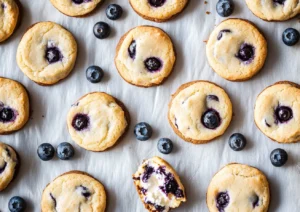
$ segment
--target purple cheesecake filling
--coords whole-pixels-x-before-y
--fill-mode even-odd
[[[252,202],[253,208],[254,208],[258,206],[259,206],[259,198],[256,194],[253,199],[255,201]]]
[[[221,38],[222,38],[224,33],[231,33],[231,30],[227,29],[223,29],[225,30],[221,30],[218,35],[217,38],[217,40],[221,40]]]
[[[89,117],[85,114],[76,114],[73,119],[72,121],[72,125],[74,129],[78,131],[82,131],[88,128],[90,124],[90,122]]]
[[[293,112],[291,108],[286,106],[279,106],[275,109],[274,113],[276,114],[274,116],[275,120],[275,124],[278,124],[278,122],[282,124],[282,123],[286,123],[293,118]]]
[[[221,192],[221,194],[220,192],[216,198],[216,207],[218,208],[219,212],[224,212],[226,207],[228,206],[230,199],[228,192]]]
[[[56,47],[48,47],[46,48],[45,57],[49,64],[55,63],[62,60],[63,56],[60,50]]]
[[[207,95],[207,98],[205,99],[210,100],[219,101],[219,98],[215,95]]]
[[[151,58],[147,58],[144,62],[145,67],[148,71],[152,73],[155,72],[160,71],[162,67],[163,63],[159,58],[153,57],[149,57]]]
[[[80,185],[81,186],[76,187],[76,190],[80,192],[82,196],[83,196],[87,199],[91,196],[91,192],[84,186]]]
[[[5,123],[7,123],[15,121],[16,117],[17,117],[18,113],[17,111],[7,106],[5,106],[1,101],[0,106],[0,122]]]
[[[136,55],[136,42],[137,41],[133,40],[128,48],[128,53],[130,57],[130,58],[135,59]]]
[[[253,61],[255,54],[255,49],[252,45],[245,43],[243,43],[240,47],[238,52],[235,56],[240,60],[244,62],[245,64],[249,64]]]

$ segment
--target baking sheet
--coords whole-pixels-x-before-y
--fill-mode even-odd
[[[8,41],[0,45],[0,75],[17,80],[24,84],[30,93],[32,109],[32,117],[24,129],[11,135],[1,136],[0,140],[13,146],[18,152],[22,160],[20,171],[16,178],[8,188],[0,194],[0,210],[6,212],[9,199],[16,194],[25,197],[29,205],[28,211],[40,211],[40,203],[42,192],[45,186],[60,174],[72,170],[86,171],[101,181],[106,187],[108,198],[107,212],[124,212],[145,211],[135,190],[131,177],[143,159],[158,155],[170,162],[181,177],[186,189],[188,201],[175,211],[197,212],[208,211],[205,203],[206,191],[211,178],[221,167],[230,162],[239,162],[254,166],[262,170],[270,180],[272,197],[270,208],[271,212],[299,211],[300,203],[299,199],[300,191],[299,179],[300,175],[297,165],[300,160],[300,144],[281,145],[271,141],[256,128],[253,118],[253,109],[256,97],[265,87],[279,80],[289,80],[299,83],[300,52],[298,47],[286,47],[281,40],[281,34],[286,27],[300,28],[297,18],[281,23],[271,23],[260,20],[249,11],[244,1],[235,0],[236,8],[232,17],[244,18],[253,21],[262,31],[268,40],[269,54],[265,66],[261,72],[251,80],[239,83],[225,81],[210,69],[205,54],[205,42],[213,28],[224,19],[217,15],[215,9],[216,0],[208,0],[207,5],[201,0],[191,0],[185,11],[171,21],[160,24],[144,20],[132,10],[127,0],[105,1],[97,11],[85,18],[73,18],[63,15],[52,6],[49,0],[38,1],[22,0],[23,13],[20,27]],[[168,103],[171,95],[183,83],[199,79],[212,81],[227,89],[233,103],[234,111],[234,118],[226,133],[218,139],[210,143],[202,145],[195,145],[185,142],[174,134],[167,120]],[[15,57],[18,44],[25,30],[37,21],[53,21],[62,25],[72,32],[78,41],[79,51],[76,67],[67,79],[54,86],[42,87],[29,80],[18,68]],[[113,62],[116,46],[120,37],[131,28],[143,24],[158,26],[167,32],[173,39],[177,52],[177,62],[174,72],[162,86],[145,89],[132,86],[125,82],[118,74]],[[128,133],[114,148],[102,153],[93,153],[80,148],[71,140],[66,125],[66,116],[71,104],[83,95],[93,91],[104,91],[123,101],[130,113],[132,122]],[[62,161],[55,159],[49,162],[42,162],[35,153],[39,144],[49,142],[56,146],[63,141],[72,142],[76,149],[76,157],[70,161]],[[145,121],[151,124],[154,129],[154,135],[151,140],[144,142],[137,142],[132,132],[135,123]],[[289,163],[283,168],[274,168],[269,161],[269,154],[273,149],[279,147],[286,149],[289,154]],[[227,144],[228,137],[235,132],[241,132],[248,138],[246,150],[239,152],[232,151]],[[90,84],[85,77],[85,71],[87,67],[94,64],[101,66],[105,71],[105,80],[98,84]],[[112,26],[112,34],[109,39],[99,40],[94,37],[92,30],[94,24],[99,21],[105,21]],[[110,21],[105,17],[105,8],[110,3],[119,3],[126,12],[120,21]],[[156,142],[161,137],[169,137],[174,141],[175,149],[170,155],[162,155],[157,151]]]

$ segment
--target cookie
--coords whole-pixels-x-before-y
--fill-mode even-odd
[[[178,14],[184,9],[188,2],[188,0],[135,0],[129,0],[130,3],[135,12],[139,15],[145,19],[157,22],[163,22],[167,21],[173,17]]]
[[[104,212],[106,207],[106,193],[104,188],[102,184],[97,180],[91,176],[86,173],[78,171],[71,171],[64,174],[58,177],[48,185],[44,190],[42,195],[41,206],[42,212],[70,211],[95,212]]]
[[[17,25],[19,16],[19,8],[17,4],[14,0],[0,0],[0,42],[2,42],[10,37],[13,33]]]
[[[29,118],[29,98],[27,93],[24,87],[19,83],[13,80],[8,79],[0,77],[0,134],[8,134],[18,130],[22,128],[27,122]]]
[[[267,43],[265,39],[258,29],[251,23],[245,20],[239,19],[227,19],[218,25],[211,34],[207,43],[206,50],[208,61],[213,70],[219,75],[224,78],[231,81],[243,81],[251,78],[261,70],[265,62],[267,54]]]
[[[298,98],[300,94],[300,88],[297,84],[287,81],[282,82],[278,82],[273,85],[268,87],[263,91],[259,95],[256,100],[254,112],[254,116],[255,122],[258,128],[267,136],[273,140],[282,143],[291,143],[300,141],[300,120],[297,118],[300,117],[300,99]]]
[[[116,50],[115,64],[119,73],[125,81],[136,86],[145,87],[155,86],[161,84],[171,73],[176,60],[174,47],[170,38],[166,33],[157,27],[145,26],[139,26],[126,33],[120,40]]]
[[[67,77],[73,68],[77,57],[77,44],[72,34],[58,24],[51,22],[40,22],[31,26],[24,35],[17,49],[17,62],[20,69],[33,81],[42,85],[52,85]]]
[[[259,212],[267,212],[269,207],[270,197],[269,184],[267,179],[263,173],[259,170],[253,167],[247,165],[239,164],[229,164],[220,170],[212,179],[209,185],[207,193],[207,205],[210,212],[220,212],[235,211],[250,212],[254,211]]]
[[[183,139],[183,140],[197,144],[201,144],[210,141],[223,134],[231,122],[232,116],[232,104],[226,92],[222,88],[217,85],[207,81],[193,81],[180,86],[176,93],[172,95],[172,98],[169,104],[168,120],[175,133]]]
[[[9,184],[13,179],[15,175],[18,164],[18,157],[14,149],[8,145],[1,142],[0,143],[0,191],[4,190]]]
[[[177,174],[173,168],[167,162],[162,159],[158,157],[154,157],[144,161],[140,166],[137,171],[133,176],[134,183],[137,191],[146,209],[150,212],[167,212],[172,209],[179,207],[181,203],[186,201],[185,190]]]
[[[251,10],[253,14],[262,19],[268,21],[284,21],[292,18],[298,14],[300,13],[300,5],[298,1],[299,0],[263,0],[265,1],[257,0],[245,0],[249,9]]]
[[[93,11],[102,0],[50,0],[54,7],[60,11],[62,13],[68,16],[76,17],[83,16]]]
[[[109,148],[116,144],[120,137],[124,134],[127,129],[129,125],[129,115],[124,105],[113,97],[105,93],[99,92],[94,92],[86,95],[81,98],[74,104],[72,106],[68,114],[67,121],[69,132],[73,140],[80,146],[85,149],[92,151],[104,151]]]

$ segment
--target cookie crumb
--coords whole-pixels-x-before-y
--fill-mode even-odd
[[[208,4],[208,2],[206,1],[204,1],[204,4]]]
[[[212,12],[207,11],[206,10],[206,14],[208,15]]]

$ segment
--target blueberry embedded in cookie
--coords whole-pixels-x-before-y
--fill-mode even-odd
[[[8,79],[0,77],[0,134],[8,134],[18,130],[22,128],[27,122],[29,118],[29,98],[27,92],[23,86],[19,83],[13,80]]]
[[[157,22],[162,22],[170,20],[173,17],[178,14],[184,9],[187,4],[189,0],[130,0],[129,2],[136,13],[145,19]]]
[[[292,18],[298,14],[300,13],[300,5],[298,1],[299,0],[268,0],[264,1],[258,0],[246,0],[247,5],[254,15],[266,21],[284,21]]]
[[[72,171],[63,174],[47,185],[43,192],[41,204],[41,208],[42,212],[69,211],[99,212],[104,212],[106,207],[106,193],[104,188],[102,184],[97,180],[91,176],[86,173],[78,171]]]
[[[258,29],[253,24],[246,20],[238,19],[227,19],[218,25],[211,34],[207,43],[206,50],[207,58],[210,65],[217,74],[226,79],[232,81],[243,81],[251,78],[261,70],[265,62],[267,54],[267,43],[265,39]]]
[[[297,117],[299,116],[300,104],[298,97],[300,94],[300,88],[298,84],[286,81],[278,82],[268,87],[260,93],[256,100],[254,112],[254,116],[255,122],[258,128],[267,136],[273,140],[282,143],[288,143],[299,142],[300,138],[300,121]]]
[[[13,179],[17,168],[18,168],[18,163],[19,163],[18,159],[17,154],[13,148],[8,145],[1,142],[0,143],[0,191],[4,190],[9,184]]]
[[[220,87],[210,82],[204,81],[195,81],[182,85],[172,96],[172,98],[169,104],[169,108],[168,119],[171,126],[177,135],[186,141],[198,144],[205,143],[212,140],[217,137],[222,135],[230,124],[232,117],[232,104],[226,92]]]
[[[207,205],[210,212],[242,211],[248,211],[267,212],[269,207],[270,197],[270,193],[268,180],[262,172],[256,168],[241,164],[229,164],[221,169],[212,179],[208,188],[207,195]]]
[[[2,42],[9,38],[13,33],[17,25],[19,17],[19,8],[15,0],[0,0],[0,42]]]
[[[24,35],[17,49],[17,61],[18,65],[24,74],[29,77],[33,81],[42,85],[52,85],[67,77],[74,67],[77,55],[77,44],[72,34],[61,26],[52,22],[39,22],[29,28]]]
[[[161,84],[171,73],[176,60],[174,47],[170,38],[165,32],[158,28],[149,26],[139,26],[126,33],[120,40],[116,50],[115,63],[119,73],[125,81],[136,86],[145,87],[155,86]],[[157,45],[158,42],[161,45]]]
[[[103,1],[101,0],[50,0],[54,7],[62,13],[68,16],[75,17],[83,16],[88,14],[92,12],[97,6],[99,4]]]
[[[141,200],[146,208],[149,212],[167,212],[173,208],[179,207],[181,203],[186,201],[185,191],[179,177],[175,171],[167,162],[162,159],[158,157],[154,157],[144,161],[133,176],[134,183]]]
[[[125,132],[129,125],[129,115],[124,105],[113,97],[105,93],[97,92],[93,92],[95,93],[90,93],[82,97],[74,104],[72,106],[68,113],[67,122],[69,132],[73,140],[81,147],[91,151],[104,151],[115,144]]]

